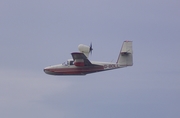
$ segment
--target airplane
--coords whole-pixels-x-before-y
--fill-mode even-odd
[[[93,73],[98,72],[104,71],[121,68],[129,66],[133,66],[133,56],[132,41],[124,41],[122,46],[116,63],[108,62],[103,62],[91,61],[88,59],[89,53],[92,53],[92,44],[89,46],[81,44],[78,46],[79,52],[75,52],[71,53],[73,59],[69,59],[68,58],[67,63],[58,64],[58,65],[49,66],[43,69],[46,74],[55,75],[84,75]]]

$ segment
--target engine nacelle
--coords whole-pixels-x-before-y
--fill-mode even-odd
[[[86,45],[80,44],[78,47],[79,51],[83,53],[89,53],[90,51],[90,47]]]

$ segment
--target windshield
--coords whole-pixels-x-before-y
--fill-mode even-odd
[[[67,66],[67,63],[65,62],[63,62],[62,65]]]
[[[69,60],[66,62],[62,63],[63,66],[74,65],[73,63],[74,61]]]

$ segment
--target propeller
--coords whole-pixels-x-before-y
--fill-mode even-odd
[[[91,42],[90,46],[89,51],[91,54],[92,56],[92,49],[93,51],[92,44]]]

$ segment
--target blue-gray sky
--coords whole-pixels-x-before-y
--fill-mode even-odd
[[[92,0],[88,1],[80,0],[1,0],[0,3],[0,118],[56,118],[124,118],[180,118],[180,21],[180,2],[177,0],[158,0],[144,1],[138,0],[134,1],[120,0]],[[89,45],[92,41],[94,50],[90,60],[99,61],[111,61],[116,62],[123,40],[129,40],[133,41],[134,58],[134,66],[125,68],[83,76],[53,76],[47,75],[43,72],[43,68],[50,65],[62,63],[71,57],[70,53],[77,50],[77,46],[81,43]]]

